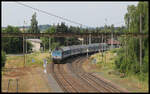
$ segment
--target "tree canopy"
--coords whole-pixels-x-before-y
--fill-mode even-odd
[[[148,45],[148,37],[143,38],[143,39],[139,38],[134,38],[131,37],[123,39],[122,37],[123,48],[119,48],[121,49],[117,52],[118,54],[118,59],[114,62],[116,62],[116,68],[120,70],[119,71],[124,73],[129,74],[129,73],[139,75],[139,78],[143,80],[147,78],[142,75],[147,75],[149,69],[148,64]],[[128,32],[140,32],[140,16],[141,14],[141,18],[142,32],[147,33],[148,33],[149,28],[148,25],[148,2],[139,2],[137,6],[131,5],[129,5],[127,9],[129,11],[125,14],[124,19],[125,19],[126,27],[127,27],[125,31]],[[142,64],[140,67],[140,49],[142,49]],[[142,43],[142,48],[140,48],[140,39],[141,39]],[[143,76],[140,76],[141,75]]]
[[[2,42],[1,40],[2,44],[2,50],[7,53],[22,53],[23,51],[23,38],[21,37],[2,37]],[[2,32],[7,33],[21,33],[21,32],[18,27],[9,26],[3,30],[2,31]],[[31,43],[27,42],[27,48],[28,46],[27,50],[29,51],[31,49],[32,45]]]
[[[35,12],[32,16],[31,22],[31,26],[29,31],[31,32],[29,33],[40,33],[39,29],[38,28],[38,21],[36,19],[36,14]]]

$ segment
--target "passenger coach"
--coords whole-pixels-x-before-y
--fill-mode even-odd
[[[88,53],[92,53],[97,52],[100,50],[104,51],[108,49],[106,48],[108,48],[106,43],[93,43],[95,44],[83,45],[76,45],[64,47],[57,48],[53,51],[52,52],[52,59],[54,63],[61,63],[61,61],[71,56],[83,54],[87,53],[88,50]]]

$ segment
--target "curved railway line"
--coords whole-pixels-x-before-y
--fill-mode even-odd
[[[51,66],[51,72],[53,76],[64,92],[126,92],[126,91],[118,89],[118,88],[107,82],[106,82],[92,74],[93,73],[88,73],[84,71],[82,67],[82,63],[84,62],[86,58],[82,56],[82,57],[70,59],[65,61],[67,62],[64,64],[56,64],[52,63]],[[67,69],[64,69],[65,68]]]
[[[52,74],[55,79],[60,86],[64,92],[85,92],[88,91],[84,88],[86,87],[83,87],[79,82],[78,84],[78,80],[72,77],[70,74],[66,73],[64,69],[63,70],[64,65],[62,64],[52,64],[51,70],[52,68]]]
[[[114,86],[109,83],[105,82],[101,79],[97,77],[94,75],[91,74],[93,73],[88,73],[84,71],[82,67],[82,63],[84,62],[86,58],[84,57],[82,58],[80,58],[79,61],[75,62],[77,63],[72,63],[73,67],[71,68],[75,67],[75,70],[74,71],[74,72],[78,72],[76,74],[83,78],[86,78],[87,83],[89,81],[91,81],[96,88],[97,85],[97,89],[98,88],[100,92],[120,92],[122,91],[118,89]],[[76,70],[77,70],[79,71],[75,71]]]

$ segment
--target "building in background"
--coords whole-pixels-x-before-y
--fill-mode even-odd
[[[40,39],[27,39],[27,41],[31,42],[33,46],[32,51],[36,52],[34,51],[40,51],[41,43],[42,43]]]
[[[111,48],[120,48],[120,42],[116,40],[109,39],[107,42],[108,46]],[[113,47],[111,45],[112,43]]]

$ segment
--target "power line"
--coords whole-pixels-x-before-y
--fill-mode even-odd
[[[48,15],[53,16],[60,19],[67,21],[71,23],[77,24],[81,26],[89,27],[90,26],[84,25],[75,21],[70,20],[66,18],[59,16],[56,15],[42,10],[35,8],[25,4],[19,2],[15,2],[17,3],[24,6],[38,11],[44,13]]]

